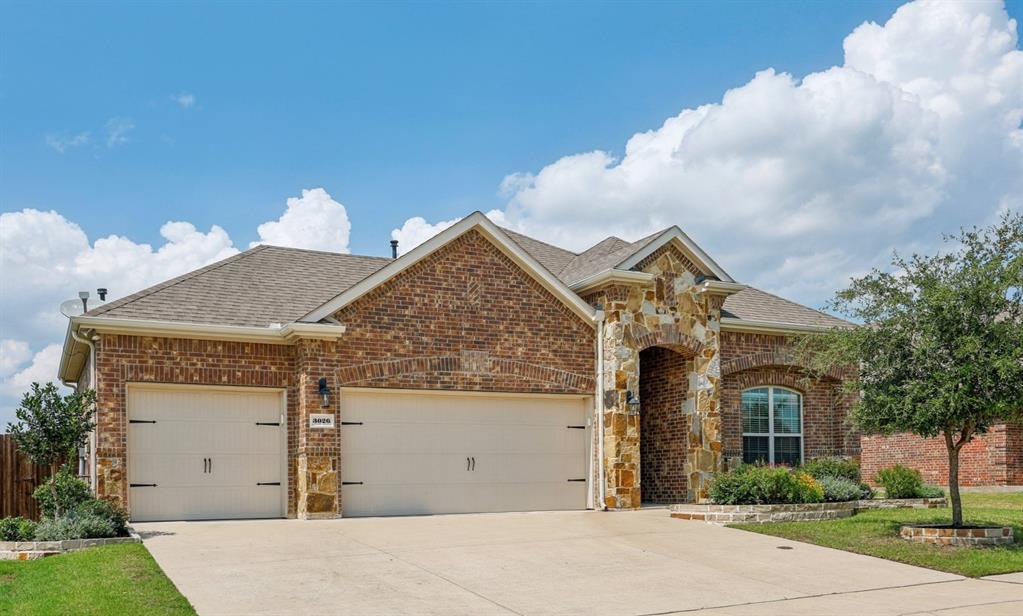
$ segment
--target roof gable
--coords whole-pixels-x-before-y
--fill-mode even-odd
[[[298,319],[305,322],[318,322],[382,284],[458,237],[471,230],[477,230],[556,297],[563,302],[585,321],[592,322],[596,313],[594,308],[588,305],[563,282],[555,276],[532,255],[511,239],[507,233],[492,222],[483,214],[477,211],[459,221],[368,276],[364,279]]]

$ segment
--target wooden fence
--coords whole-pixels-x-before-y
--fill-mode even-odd
[[[19,516],[39,520],[40,514],[36,501],[32,496],[34,489],[43,482],[59,467],[55,465],[51,468],[35,466],[19,451],[13,438],[7,434],[0,434],[0,518],[10,516]]]

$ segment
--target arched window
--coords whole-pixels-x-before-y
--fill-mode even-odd
[[[761,462],[794,466],[802,463],[803,442],[802,397],[798,392],[785,388],[772,386],[749,389],[742,392],[741,407],[743,438],[743,460],[747,463]]]

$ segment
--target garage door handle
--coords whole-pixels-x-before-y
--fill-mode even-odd
[[[587,427],[584,425],[570,425],[566,426],[569,429],[584,429]]]
[[[129,424],[155,424],[158,422],[155,420],[129,420]]]
[[[129,486],[132,487],[157,487],[157,484],[153,483],[152,484],[142,483],[130,483]]]
[[[282,484],[279,482],[257,482],[256,486],[279,486]]]
[[[363,481],[342,481],[341,483],[343,486],[346,485],[363,485]]]
[[[473,457],[471,458],[472,464],[472,471],[475,471],[475,458]]]
[[[465,470],[469,471],[470,469],[470,457],[468,457],[466,458],[467,462],[467,469]]]
[[[571,482],[584,482],[587,480],[584,478],[580,478],[578,479],[569,479],[566,481]]]

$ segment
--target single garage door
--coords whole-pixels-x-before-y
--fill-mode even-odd
[[[151,387],[128,385],[128,451],[129,503],[132,519],[136,521],[282,517],[285,512],[284,406],[282,392],[255,388],[211,388]]]
[[[342,393],[342,503],[344,516],[361,516],[583,509],[587,507],[588,425],[589,398],[566,396],[528,396],[388,392],[345,389]]]

